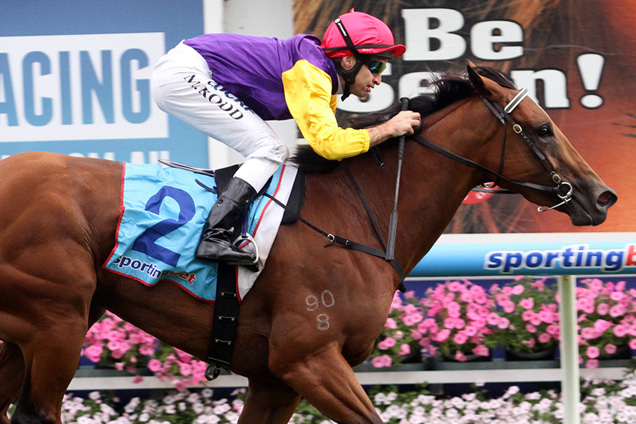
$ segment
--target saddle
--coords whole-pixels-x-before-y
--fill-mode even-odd
[[[284,212],[281,224],[291,224],[297,222],[304,199],[305,183],[304,173],[299,169],[293,185],[291,193],[287,203],[284,208]],[[216,190],[219,196],[222,194],[225,188],[240,166],[241,165],[233,165],[225,168],[218,169],[214,171],[213,170],[216,182]],[[270,178],[258,195],[262,195],[266,192],[272,180]]]
[[[160,159],[159,162],[163,164],[174,168],[187,170],[192,172],[215,177],[216,184],[214,188],[205,187],[220,196],[231,179],[239,168],[239,164],[232,165],[227,167],[214,170],[187,165],[172,161]],[[299,169],[293,184],[292,190],[287,203],[284,207],[284,212],[281,224],[289,224],[297,222],[304,199],[305,183],[304,172]],[[259,193],[259,196],[264,194],[270,186],[272,180],[271,177]],[[241,228],[238,224],[236,227]]]

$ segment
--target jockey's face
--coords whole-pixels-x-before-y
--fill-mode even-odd
[[[377,75],[373,73],[369,66],[375,71],[378,69],[383,67],[374,66],[374,62],[380,62],[386,65],[387,59],[379,56],[372,56],[371,58],[372,62],[367,66],[366,64],[362,66],[357,74],[354,82],[350,87],[350,93],[358,97],[363,100],[365,100],[376,85],[379,85],[382,81],[381,71]],[[351,56],[347,56],[342,59],[342,66],[349,70],[354,67],[356,63],[355,57]]]

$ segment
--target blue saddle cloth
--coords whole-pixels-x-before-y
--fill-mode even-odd
[[[200,186],[196,180],[209,187],[215,187],[215,180],[212,176],[197,174],[181,169],[165,168],[160,165],[144,165],[124,164],[120,221],[117,231],[117,242],[104,267],[110,271],[134,279],[150,287],[165,279],[176,284],[201,300],[215,301],[218,264],[196,259],[194,254],[210,210],[217,199],[217,195]],[[270,199],[260,195],[249,208],[247,232],[251,234],[256,230],[265,207]],[[282,166],[273,177],[267,193],[273,196],[282,174]]]

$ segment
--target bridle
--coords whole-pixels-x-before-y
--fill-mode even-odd
[[[482,96],[480,97],[487,107],[504,126],[504,137],[501,154],[499,170],[497,172],[447,150],[429,141],[418,134],[411,136],[417,142],[443,155],[448,158],[467,166],[481,170],[491,174],[498,180],[503,180],[518,186],[526,187],[544,192],[553,193],[557,195],[561,202],[551,207],[539,207],[537,212],[545,212],[559,207],[569,202],[573,197],[573,186],[568,182],[563,180],[561,176],[554,170],[542,152],[538,149],[536,145],[525,133],[520,125],[514,121],[510,114],[521,102],[528,94],[527,88],[522,88],[508,104],[502,108],[499,104],[494,103]],[[507,123],[510,124],[514,132],[520,136],[537,157],[550,176],[556,186],[546,186],[533,183],[513,180],[502,175],[505,155],[507,132]]]

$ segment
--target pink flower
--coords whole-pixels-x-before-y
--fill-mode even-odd
[[[460,294],[460,300],[464,302],[472,302],[474,298],[474,294],[469,291],[465,291]]]
[[[616,336],[620,338],[625,337],[627,334],[628,330],[625,326],[621,324],[616,324],[618,325],[614,326],[613,331]]]
[[[488,356],[489,354],[489,349],[483,345],[477,345],[472,351],[475,355],[480,356]]]
[[[148,365],[147,366],[150,371],[155,372],[161,370],[163,364],[157,359],[151,359],[148,363]]]
[[[483,330],[486,329],[487,324],[485,319],[483,319],[479,318],[481,319],[476,319],[471,322],[470,325],[471,325],[479,330]]]
[[[452,329],[456,326],[455,325],[456,318],[449,317],[445,319],[443,324],[444,328],[448,329]]]
[[[528,322],[532,321],[535,317],[536,314],[533,311],[529,310],[524,310],[521,315],[523,320]]]
[[[454,302],[450,302],[447,306],[448,314],[450,317],[459,318],[461,315],[461,307],[458,303],[453,301]]]
[[[457,351],[455,355],[455,359],[460,362],[464,362],[468,359],[467,358],[461,351]]]
[[[523,299],[520,301],[520,305],[525,309],[532,309],[534,306],[534,300],[531,298],[525,298],[527,299]]]
[[[378,349],[382,350],[386,350],[396,345],[396,341],[394,338],[388,337],[387,338],[383,340],[377,344]]]
[[[385,325],[385,327],[391,329],[395,329],[397,328],[397,324],[395,320],[394,319],[389,317],[386,322]]]
[[[408,326],[413,326],[418,323],[422,321],[423,319],[422,315],[418,313],[413,313],[409,314],[405,314],[400,317],[401,318],[403,323]]]
[[[191,365],[187,363],[181,363],[179,366],[181,375],[186,376],[186,377],[191,375],[193,371],[193,369]]]
[[[526,326],[526,330],[531,333],[536,333],[537,331],[536,327],[530,324],[527,324]]]
[[[482,304],[486,303],[487,299],[487,298],[486,294],[482,292],[483,293],[475,294],[474,297],[474,301],[480,304]]]
[[[466,327],[464,331],[467,336],[469,337],[473,337],[477,335],[478,333],[478,329],[475,327],[471,325],[470,325]]]
[[[455,292],[463,291],[464,287],[460,282],[456,281],[453,281],[448,284],[448,290]]]
[[[602,333],[606,331],[608,329],[612,327],[613,323],[602,319],[598,319],[594,324],[594,328],[599,332]]]
[[[378,368],[385,367],[390,367],[392,364],[392,360],[390,356],[386,355],[382,355],[371,359],[371,361],[374,367]]]
[[[139,353],[142,355],[147,356],[151,356],[154,354],[155,350],[155,346],[154,345],[150,345],[144,344],[139,347]]]
[[[603,283],[600,279],[596,278],[594,279],[590,279],[584,280],[585,284],[586,282],[590,288],[591,289],[598,292],[604,288],[604,284]]]
[[[617,347],[613,344],[608,344],[606,345],[605,345],[604,349],[606,353],[611,355],[617,352]]]
[[[584,297],[577,300],[577,309],[589,314],[593,313],[595,309],[594,301],[589,299],[589,298]]]
[[[610,299],[615,301],[619,301],[623,300],[626,296],[625,293],[617,291],[616,292],[612,292],[610,295]]]
[[[557,325],[548,325],[546,328],[546,332],[555,338],[559,339],[558,338],[560,334],[560,327]]]
[[[451,333],[449,330],[445,329],[444,329],[437,333],[435,340],[439,342],[443,342],[447,340],[450,337]]]
[[[618,304],[611,307],[609,312],[610,316],[615,318],[624,315],[626,311],[625,306],[620,304]]]
[[[510,323],[509,319],[504,317],[501,317],[501,318],[497,324],[497,327],[500,329],[505,329],[509,327]]]
[[[542,322],[550,324],[555,322],[557,320],[558,316],[557,314],[548,310],[543,310],[538,313],[538,317],[540,320]]]
[[[523,285],[519,284],[520,285],[515,285],[512,289],[512,294],[517,295],[519,295],[523,293],[525,289]]]
[[[631,341],[630,339],[629,346],[631,350],[636,350],[636,339],[632,339]]]
[[[601,336],[601,335],[595,328],[587,327],[582,329],[581,329],[580,333],[583,338],[587,340],[589,340],[597,338]]]
[[[588,358],[594,359],[599,357],[600,353],[600,349],[598,347],[592,346],[588,346],[586,350],[586,354]]]
[[[454,342],[460,345],[461,345],[467,342],[468,338],[465,333],[461,332],[459,332],[453,337]]]
[[[500,316],[496,313],[492,312],[491,314],[490,312],[487,318],[487,323],[492,326],[496,326],[499,322]]]
[[[549,342],[552,338],[550,334],[546,333],[543,333],[538,336],[538,340],[539,342],[544,344]]]
[[[509,302],[502,303],[501,306],[504,310],[505,313],[510,314],[514,312],[515,308],[515,304],[513,302],[507,301]]]
[[[188,353],[179,349],[175,348],[174,348],[179,360],[183,362],[191,362],[192,360],[192,356]]]
[[[400,346],[400,349],[398,354],[401,356],[403,356],[407,355],[411,353],[411,350],[410,345],[405,343]]]
[[[91,361],[96,363],[100,361],[102,353],[103,353],[103,347],[100,345],[94,345],[94,344],[89,346],[84,350],[84,354],[86,358],[87,358]]]

